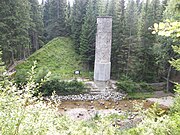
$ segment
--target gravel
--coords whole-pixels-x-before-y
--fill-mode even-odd
[[[103,100],[107,100],[118,101],[123,99],[125,95],[121,93],[117,92],[105,92],[107,93],[96,94],[98,95],[89,94],[85,94],[73,95],[61,96],[57,96],[53,97],[53,101],[55,98],[55,100],[60,101],[86,101],[101,100],[99,99]],[[52,99],[52,97],[51,97],[47,97],[45,98]]]

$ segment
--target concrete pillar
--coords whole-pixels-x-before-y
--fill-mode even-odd
[[[98,17],[97,20],[97,29],[96,40],[95,57],[94,75],[94,81],[97,82],[102,82],[101,84],[110,80],[111,64],[111,60],[110,62],[111,56],[111,51],[112,33],[112,17],[108,16],[104,16],[106,17]]]

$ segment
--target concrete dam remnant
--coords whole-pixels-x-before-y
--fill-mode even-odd
[[[95,57],[94,77],[94,80],[98,87],[106,87],[107,83],[108,82],[110,81],[111,63],[110,58],[111,60],[111,51],[112,33],[112,17],[108,16],[104,16],[102,17],[97,17],[97,29],[96,40]]]

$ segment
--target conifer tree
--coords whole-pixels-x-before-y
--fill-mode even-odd
[[[138,15],[138,9],[139,11],[138,7],[139,3],[135,3],[135,1],[131,0],[129,0],[127,5],[126,12],[125,20],[126,24],[126,28],[124,29],[126,29],[125,33],[126,37],[125,39],[127,46],[128,51],[127,52],[127,61],[125,71],[126,69],[125,73],[126,72],[125,74],[131,76],[133,78],[135,75],[136,70],[134,64],[135,66],[135,64],[137,60],[136,56],[137,40],[138,42],[137,37],[137,31]]]
[[[50,0],[46,0],[43,8],[43,22],[46,29],[49,24],[50,18],[50,10],[49,12],[50,8],[49,10],[50,6]]]
[[[97,6],[98,4],[98,10],[99,16],[105,16],[109,13],[108,12],[109,5],[111,1],[107,0],[98,0],[97,4],[98,2]]]
[[[29,0],[31,7],[30,12],[30,16],[31,20],[29,32],[32,49],[30,50],[33,52],[37,51],[43,44],[43,21],[41,11],[40,5],[39,5],[37,0]]]
[[[1,20],[0,27],[0,35],[1,41],[0,39],[0,44],[2,48],[3,54],[3,60],[4,60],[6,64],[12,64],[16,61],[14,60],[19,60],[23,58],[25,58],[30,55],[29,38],[28,31],[30,24],[30,16],[29,9],[30,11],[30,6],[27,0],[2,0],[0,3],[0,16]]]
[[[109,0],[107,0],[105,7],[104,14],[105,15],[107,15],[108,14],[109,2],[110,4]]]
[[[67,0],[51,0],[49,4],[49,14],[48,27],[47,25],[46,31],[48,35],[47,39],[51,39],[58,36],[66,36],[67,32],[66,33],[65,17],[66,1]]]
[[[140,15],[139,24],[139,41],[140,39],[138,51],[137,57],[138,55],[139,62],[136,66],[138,76],[138,80],[143,80],[148,81],[149,78],[148,78],[150,70],[148,69],[149,56],[152,51],[150,47],[153,44],[149,43],[148,37],[152,33],[148,32],[148,27],[151,27],[148,24],[149,8],[149,0],[146,0],[146,3],[143,3],[142,11]]]
[[[122,0],[118,2],[117,2],[114,0],[112,0],[110,4],[109,3],[108,15],[112,16],[113,18],[113,27],[112,44],[112,51],[111,55],[112,63],[112,73],[113,77],[117,78],[121,77],[120,76],[124,71],[125,64],[126,58],[125,59],[126,55],[125,56],[126,49],[124,41],[125,36],[124,32],[125,24],[125,2],[126,1]]]
[[[153,24],[154,23],[161,20],[160,4],[158,0],[152,0],[151,2],[148,0],[145,1],[147,2],[143,4],[143,6],[139,21],[139,39],[140,39],[137,56],[138,56],[139,62],[136,66],[138,77],[139,80],[143,80],[147,82],[151,82],[156,81],[156,73],[157,71],[156,58],[153,51],[153,47],[156,42],[157,42],[156,37],[156,36],[151,34],[152,32],[150,28]],[[149,68],[152,67],[154,68]]]
[[[84,19],[84,24],[82,26],[82,30],[80,38],[80,49],[79,47],[81,57],[82,57],[83,62],[85,62],[88,66],[88,68],[93,69],[94,61],[95,44],[96,27],[96,18],[98,13],[97,8],[97,0],[89,0],[87,7],[86,15]]]
[[[71,35],[71,6],[69,1],[68,0],[68,4],[66,8],[66,16],[65,20],[66,28],[67,35]]]
[[[79,51],[80,43],[80,38],[82,27],[84,21],[85,13],[86,15],[87,0],[75,0],[73,6],[72,16],[71,20],[72,26],[71,28],[72,32],[72,37],[74,41],[74,47],[77,53],[80,54],[80,49]]]

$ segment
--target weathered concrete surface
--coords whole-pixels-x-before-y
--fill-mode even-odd
[[[111,51],[112,33],[112,17],[98,17],[97,20],[97,30],[96,41],[95,58],[94,78],[95,81],[106,82],[110,80],[111,62],[110,63],[111,55]]]
[[[95,70],[94,79],[98,81],[106,81],[110,80],[110,75],[111,67],[111,63],[109,62],[107,63],[95,63]]]

